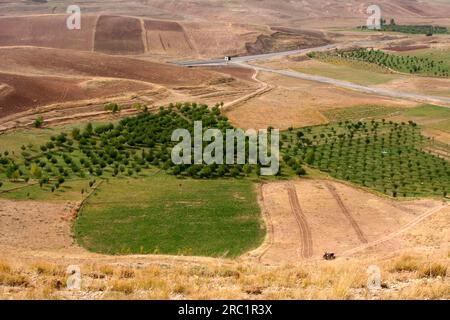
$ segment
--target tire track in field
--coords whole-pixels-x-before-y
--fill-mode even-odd
[[[91,43],[91,52],[95,52],[95,42],[97,27],[98,21],[100,17],[100,15],[97,15],[95,19],[95,21],[92,34]]]
[[[368,243],[368,241],[358,224],[348,209],[343,202],[335,187],[329,183],[326,183],[326,186],[334,198],[337,202],[341,210],[349,221],[357,235],[359,239],[362,243]]]
[[[313,254],[313,245],[311,231],[308,224],[307,220],[300,205],[298,197],[296,190],[295,185],[289,182],[286,186],[292,211],[296,219],[299,228],[301,240],[301,253],[303,258],[311,258]]]
[[[251,93],[237,99],[229,102],[225,104],[222,108],[222,110],[226,111],[230,111],[248,101],[255,98],[267,93],[267,92],[271,91],[274,87],[265,82],[258,79],[259,70],[255,70],[254,74],[252,75],[252,79],[260,84],[260,87],[255,91]]]
[[[417,225],[431,216],[439,212],[445,208],[448,208],[448,203],[431,209],[422,214],[415,219],[409,222],[398,230],[380,239],[374,241],[346,251],[342,253],[342,256],[349,256],[363,251],[367,249],[381,244],[385,242],[393,239],[410,230]]]
[[[139,19],[141,28],[141,36],[144,48],[144,53],[150,52],[149,51],[149,46],[148,42],[147,31],[145,25],[144,19]]]
[[[267,231],[267,237],[265,242],[261,248],[260,252],[257,257],[258,262],[261,263],[263,258],[272,247],[274,244],[275,235],[274,226],[271,215],[267,209],[265,205],[264,188],[264,183],[265,185],[264,181],[260,186],[260,195],[259,199],[262,210],[263,215],[266,223]]]

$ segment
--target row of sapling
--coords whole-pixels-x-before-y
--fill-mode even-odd
[[[328,52],[315,52],[308,54],[309,57],[327,61],[327,60],[337,58],[345,60],[351,60],[362,61],[375,64],[392,70],[414,74],[421,74],[430,76],[447,77],[449,76],[450,68],[441,60],[436,61],[428,57],[423,57],[393,54],[387,53],[381,50],[360,48],[356,49],[337,50]]]
[[[449,162],[424,150],[429,143],[429,139],[421,135],[418,127],[414,122],[400,123],[388,122],[384,121],[352,122],[348,121],[337,124],[290,131],[285,134],[284,153],[288,155],[285,159],[289,165],[294,165],[299,162],[303,162],[311,166],[326,172],[337,178],[354,182],[393,196],[414,196],[434,194],[447,196],[450,185],[450,166]]]
[[[204,130],[215,127],[223,131],[233,128],[226,117],[220,113],[220,104],[210,109],[205,105],[184,103],[170,105],[152,114],[146,109],[136,116],[124,118],[115,124],[111,123],[96,125],[88,124],[82,128],[74,128],[70,132],[57,134],[38,147],[24,148],[20,161],[5,152],[0,158],[0,173],[12,181],[37,180],[42,187],[49,186],[55,190],[68,180],[74,178],[132,176],[144,174],[147,169],[158,168],[176,176],[208,179],[212,178],[256,176],[260,173],[259,166],[246,163],[241,165],[200,164],[196,165],[175,165],[170,158],[175,142],[171,141],[172,131],[184,127],[192,133],[194,121],[203,121]],[[305,128],[297,130],[291,128],[282,134],[281,144],[283,162],[295,173],[301,176],[305,174],[304,165],[324,171],[337,178],[354,182],[393,196],[410,196],[434,194],[446,195],[450,184],[450,167],[448,162],[424,150],[429,140],[423,136],[415,122],[403,123],[381,120],[382,121],[358,122],[345,121],[332,125]]]
[[[193,103],[170,104],[167,108],[161,108],[157,113],[150,113],[146,108],[136,116],[124,118],[115,124],[111,123],[98,125],[88,124],[82,128],[74,128],[69,133],[63,132],[50,137],[49,141],[42,144],[33,151],[27,149],[27,154],[23,155],[21,161],[16,161],[6,155],[0,159],[0,170],[6,171],[7,178],[14,181],[22,181],[30,178],[38,180],[41,186],[51,185],[54,190],[58,189],[66,180],[76,177],[85,178],[91,176],[103,177],[108,176],[135,176],[152,167],[160,168],[174,175],[199,178],[238,177],[260,174],[259,166],[246,163],[241,165],[175,165],[171,159],[171,152],[175,142],[171,141],[172,132],[179,128],[185,128],[192,132],[194,121],[202,121],[204,129],[217,128],[224,132],[233,127],[228,120],[220,111],[220,104],[210,109],[205,105]]]
[[[432,36],[434,34],[448,34],[448,28],[443,26],[425,25],[404,25],[396,23],[395,19],[391,18],[389,23],[387,23],[386,19],[382,18],[380,20],[380,28],[376,30],[384,32],[396,32],[412,34],[423,34],[428,36]],[[365,25],[358,27],[363,30],[367,30],[369,28]]]

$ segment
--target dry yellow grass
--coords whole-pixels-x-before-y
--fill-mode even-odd
[[[82,286],[80,291],[70,291],[66,287],[65,265],[50,263],[26,263],[22,261],[0,261],[0,299],[201,299],[450,299],[450,281],[447,270],[448,256],[435,256],[429,259],[407,255],[388,259],[340,259],[329,262],[318,260],[301,264],[272,267],[246,262],[221,262],[192,264],[186,263],[124,265],[95,263],[80,265],[82,276]],[[382,289],[374,291],[367,290],[367,267],[374,264],[378,265],[381,271]]]

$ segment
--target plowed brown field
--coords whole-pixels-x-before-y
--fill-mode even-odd
[[[139,19],[119,16],[111,16],[103,15],[99,17],[96,28],[94,50],[100,52],[112,54],[137,54],[144,53],[145,51],[142,35],[143,30]]]
[[[3,87],[0,91],[0,117],[6,116],[27,110],[34,107],[43,106],[56,103],[61,103],[69,101],[85,100],[102,97],[104,98],[116,96],[119,92],[132,92],[153,89],[150,83],[139,82],[123,79],[100,78],[96,79],[73,79],[60,77],[46,76],[29,76],[0,73],[0,83]]]
[[[184,29],[179,23],[173,22],[150,20],[144,20],[145,34],[146,48],[148,52],[163,54],[182,55],[182,56],[195,54],[195,49]]]
[[[83,14],[81,17],[81,30],[69,30],[66,25],[67,15],[46,15],[18,17],[0,17],[0,46],[16,46],[20,45],[44,47],[58,48],[78,50],[92,51],[93,33],[97,19],[97,16]]]
[[[0,55],[3,61],[0,65],[0,70],[5,72],[47,75],[91,76],[110,77],[136,80],[165,85],[198,85],[215,77],[209,72],[198,69],[191,69],[179,67],[172,65],[156,63],[125,57],[121,57],[111,56],[99,53],[80,52],[56,49],[24,47],[17,47],[13,48],[0,48]]]
[[[156,85],[172,87],[179,86],[200,86],[222,76],[218,73],[194,69],[183,68],[165,64],[161,64],[123,57],[115,57],[97,53],[45,48],[23,47],[0,48],[0,55],[3,61],[0,65],[0,117],[6,116],[32,108],[57,103],[103,98],[151,89]]]

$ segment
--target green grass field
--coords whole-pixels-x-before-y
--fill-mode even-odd
[[[67,181],[59,188],[52,193],[49,186],[40,187],[38,183],[34,182],[24,183],[26,182],[15,182],[5,181],[0,191],[0,198],[15,200],[26,200],[49,201],[81,201],[83,196],[80,192],[83,188],[86,192],[90,192],[89,179],[74,179]]]
[[[346,108],[340,108],[323,111],[322,114],[332,123],[349,120],[349,121],[353,121],[377,119],[390,119],[390,117],[396,118],[413,119],[416,121],[421,123],[424,128],[436,129],[444,131],[450,131],[450,108],[432,105],[422,105],[411,108],[405,108],[391,107],[379,105],[364,105]]]
[[[405,109],[403,113],[403,115],[411,117],[422,117],[432,119],[450,119],[450,108],[432,105],[422,105],[418,107]]]
[[[338,50],[326,52],[317,52],[309,53],[308,57],[325,62],[340,65],[346,65],[349,61],[357,65],[361,63],[367,67],[363,68],[373,73],[379,68],[385,68],[386,71],[393,70],[406,74],[414,74],[434,77],[449,78],[450,69],[447,63],[438,57],[430,54],[421,56],[406,54],[394,54],[383,51],[363,48],[358,49],[344,50]],[[373,65],[372,69],[369,65]]]
[[[361,105],[363,106],[358,106],[346,108],[341,108],[333,109],[322,112],[323,115],[331,122],[336,122],[348,120],[376,119],[398,113],[405,109],[401,108],[391,107],[379,105]]]
[[[426,49],[422,49],[410,51],[395,53],[404,56],[413,56],[422,58],[426,58],[437,61],[443,61],[445,66],[449,68],[450,68],[450,50],[446,49],[438,49],[430,48]]]
[[[80,244],[92,251],[111,254],[149,253],[194,255],[203,256],[221,256],[234,257],[260,245],[265,234],[257,201],[255,184],[247,179],[238,180],[232,179],[208,180],[181,179],[161,173],[150,177],[137,179],[124,178],[111,180],[100,187],[87,202],[75,224],[75,234]]]
[[[292,68],[293,70],[309,74],[318,75],[331,78],[350,82],[362,85],[374,85],[383,84],[400,77],[399,75],[394,74],[387,72],[385,68],[380,67],[373,64],[367,63],[360,61],[348,61],[341,59],[335,59],[331,56],[329,59],[321,60],[314,66],[302,66],[301,63]]]
[[[424,105],[413,108],[406,109],[401,113],[403,117],[408,118],[413,118],[418,121],[422,122],[424,127],[427,128],[450,132],[450,108],[443,107],[431,105]]]

